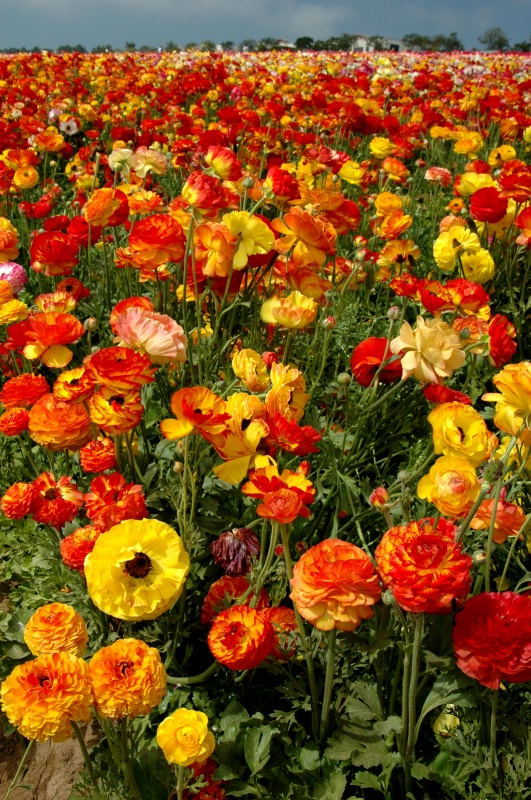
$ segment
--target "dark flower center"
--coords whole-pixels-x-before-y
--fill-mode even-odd
[[[138,552],[133,559],[125,562],[125,572],[135,578],[145,578],[151,570],[152,566],[151,559],[144,552]]]
[[[119,405],[123,405],[125,401],[125,397],[118,395],[110,397],[108,403],[110,404],[115,403]]]
[[[57,499],[58,494],[56,489],[54,488],[49,488],[44,494],[44,498],[48,500],[53,500]]]
[[[123,661],[118,664],[118,668],[122,676],[127,676],[129,670],[133,667],[133,663],[131,662]]]
[[[45,675],[41,675],[40,677],[39,675],[38,681],[40,686],[43,687],[50,682],[49,676]]]

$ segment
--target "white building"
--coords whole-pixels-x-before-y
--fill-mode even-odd
[[[374,52],[376,49],[375,44],[377,39],[381,45],[377,48],[386,51],[402,52],[408,49],[401,40],[391,38],[382,36],[370,36],[362,34],[354,34],[351,49],[352,52]]]

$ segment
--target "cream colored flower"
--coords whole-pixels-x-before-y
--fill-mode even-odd
[[[463,365],[466,357],[461,348],[462,342],[458,334],[450,328],[448,324],[439,319],[433,319],[426,321],[419,316],[414,330],[407,322],[402,325],[399,336],[392,340],[390,344],[390,350],[395,355],[403,353],[401,361],[403,371],[402,380],[414,375],[419,381],[433,383],[441,383],[441,379],[450,378],[454,371]]]

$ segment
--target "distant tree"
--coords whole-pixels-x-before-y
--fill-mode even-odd
[[[86,49],[83,45],[79,44],[74,45],[70,45],[60,45],[57,49],[56,53],[72,53],[76,52],[81,53],[87,53]]]
[[[297,38],[294,43],[298,50],[309,50],[313,49],[314,41],[312,37],[307,36],[303,36]]]
[[[264,37],[257,43],[257,50],[262,52],[267,51],[271,51],[277,49],[279,42],[279,38],[269,37]]]
[[[235,49],[235,45],[233,41],[232,40],[229,40],[221,42],[221,45],[224,51],[231,51]]]
[[[125,44],[125,48],[127,52],[134,52],[136,48],[136,43],[134,42],[127,42],[126,40]]]
[[[513,50],[517,52],[531,52],[531,35],[528,40],[523,40],[525,41],[515,43],[513,46]]]
[[[403,35],[402,40],[406,47],[411,48],[417,48],[422,51],[429,50],[431,45],[431,38],[420,34],[414,33]]]
[[[463,45],[456,32],[453,32],[448,35],[438,34],[432,37],[415,33],[407,34],[402,38],[403,43],[410,48],[417,48],[422,51],[445,52],[450,52],[456,50],[464,50]]]
[[[386,49],[384,40],[382,36],[375,35],[368,38],[368,44],[372,47],[374,51],[382,51]]]
[[[210,40],[204,40],[201,44],[199,48],[201,51],[206,52],[214,52],[216,49],[216,44],[214,41]]]
[[[156,49],[155,47],[148,45],[142,45],[138,48],[138,52],[146,53],[150,52],[154,52]]]
[[[321,40],[316,40],[313,45],[313,49],[317,51],[322,51],[327,49],[327,41]]]
[[[478,38],[479,42],[484,45],[487,50],[496,51],[505,51],[510,49],[510,43],[508,38],[504,31],[499,27],[494,27],[489,29]]]
[[[180,48],[178,44],[176,44],[173,40],[169,40],[164,47],[165,52],[176,52],[180,50]]]
[[[104,44],[100,45],[96,45],[96,46],[92,48],[90,52],[95,54],[100,53],[109,52],[113,52],[114,50],[113,46],[110,44]]]
[[[198,44],[196,42],[192,41],[185,44],[184,49],[187,51],[195,50],[198,48]]]
[[[240,42],[239,49],[242,50],[246,50],[250,52],[256,51],[257,47],[257,42],[253,39],[245,39]]]

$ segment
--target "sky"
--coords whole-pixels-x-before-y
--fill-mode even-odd
[[[481,48],[477,38],[489,28],[499,26],[505,31],[511,43],[528,39],[531,35],[530,0],[380,0],[222,0],[92,0],[1,0],[0,48],[17,47],[54,49],[63,44],[81,44],[88,49],[105,43],[123,49],[126,41],[157,48],[171,40],[180,45],[208,40],[218,43],[229,40],[237,44],[247,37],[258,40],[264,37],[284,38],[293,41],[301,35],[322,39],[345,32],[400,38],[407,33],[430,35],[457,32],[467,50]]]

